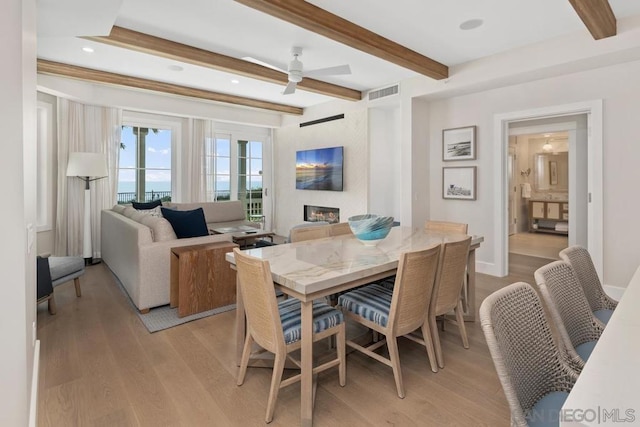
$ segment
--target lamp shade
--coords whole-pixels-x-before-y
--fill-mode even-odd
[[[85,152],[71,152],[69,158],[66,176],[93,177],[104,177],[108,175],[107,164],[105,155],[101,153]]]

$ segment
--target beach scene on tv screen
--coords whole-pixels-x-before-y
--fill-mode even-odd
[[[296,189],[318,190],[343,191],[343,147],[328,148],[299,151],[296,154]]]

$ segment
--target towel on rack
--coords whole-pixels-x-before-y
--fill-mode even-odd
[[[528,183],[523,183],[522,186],[522,197],[525,198],[530,198],[531,196],[531,185]]]

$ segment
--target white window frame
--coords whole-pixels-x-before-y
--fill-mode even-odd
[[[122,126],[142,127],[167,129],[171,130],[171,192],[172,201],[176,201],[181,200],[182,176],[182,171],[180,167],[182,158],[181,148],[182,130],[183,121],[181,118],[130,111],[123,111]]]

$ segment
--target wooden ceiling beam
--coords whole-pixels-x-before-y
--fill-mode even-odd
[[[419,73],[437,80],[448,78],[449,74],[448,67],[440,63],[366,29],[303,0],[234,0],[240,3],[336,41]]]
[[[226,94],[145,79],[66,64],[38,59],[37,64],[37,73],[61,76],[70,78],[101,83],[135,88],[212,101],[274,111],[281,113],[296,115],[303,115],[303,109],[296,107]]]
[[[608,0],[568,0],[595,40],[615,36],[617,32],[617,21]]]
[[[132,50],[191,64],[201,66],[265,81],[285,86],[288,82],[288,75],[261,65],[187,45],[168,40],[120,27],[114,26],[109,36],[84,37],[90,40]],[[356,90],[308,78],[305,78],[297,84],[297,88],[311,92],[352,101],[359,101],[362,97],[361,92]]]

